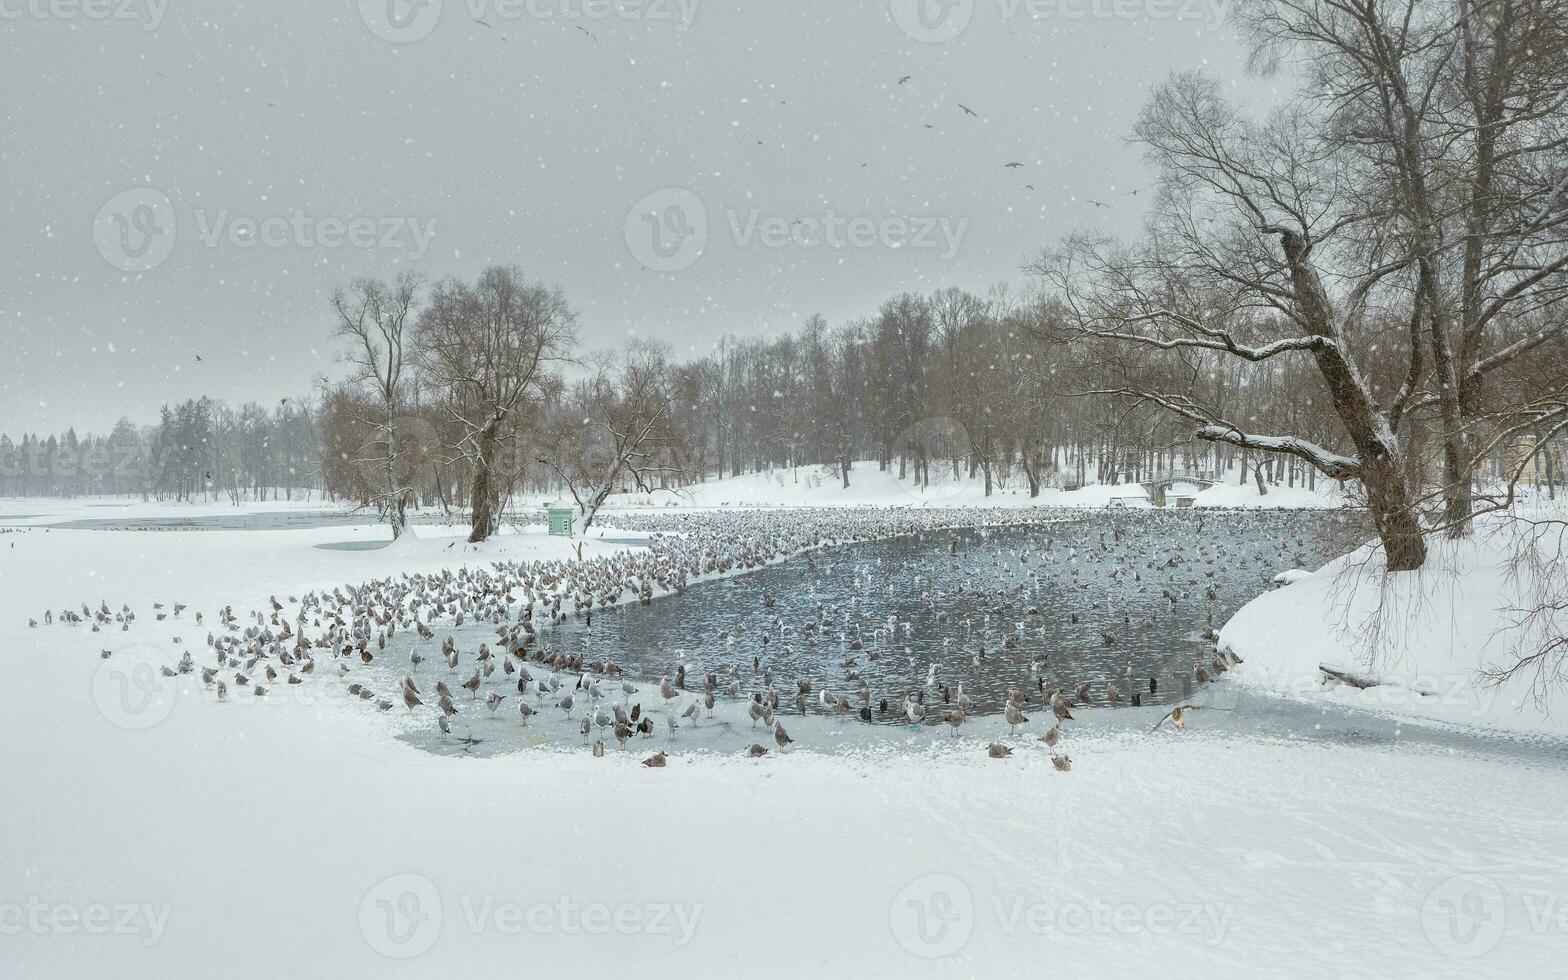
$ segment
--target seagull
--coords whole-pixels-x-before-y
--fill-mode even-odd
[[[898,78],[897,84],[901,85],[909,81],[912,76],[907,74]]]
[[[1012,752],[1012,748],[996,743],[992,743],[987,747],[988,757],[995,759],[1002,759],[1010,756]]]
[[[1052,694],[1050,703],[1053,713],[1058,720],[1073,720],[1073,716],[1070,713],[1068,703],[1059,691]]]
[[[667,757],[663,751],[659,751],[642,762],[645,767],[654,768],[659,768],[666,767]]]
[[[1024,166],[1024,164],[1020,162],[1009,162],[1004,165],[1005,168],[1013,169],[1020,168]]]
[[[1103,202],[1093,199],[1089,199],[1088,203],[1100,208],[1109,208],[1109,205]]]
[[[1023,724],[1027,724],[1029,720],[1013,702],[1009,701],[1006,705],[1004,711],[1004,717],[1010,728],[1010,732],[1016,730],[1016,727]]]
[[[1186,705],[1179,705],[1175,707],[1158,721],[1151,731],[1159,729],[1166,719],[1170,719],[1174,727],[1179,731],[1183,729],[1185,724],[1185,712],[1202,708],[1204,706],[1188,704]]]
[[[588,36],[597,43],[599,40],[595,34],[580,25],[576,25],[576,29]]]
[[[971,108],[963,104],[959,103],[958,106],[964,113],[970,116],[978,117],[978,114]]]
[[[960,727],[964,722],[966,718],[965,712],[961,709],[955,709],[950,711],[944,716],[944,720],[951,726],[954,735],[956,736]],[[869,708],[863,708],[864,717],[869,718]]]

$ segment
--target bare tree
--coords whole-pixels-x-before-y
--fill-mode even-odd
[[[671,409],[670,374],[666,346],[639,340],[631,343],[619,358],[600,357],[596,374],[578,385],[559,422],[553,453],[538,460],[558,475],[572,495],[583,516],[583,531],[590,527],[609,496],[627,482],[643,492],[652,492],[654,479],[675,472],[666,450]]]
[[[1242,7],[1242,20],[1254,46],[1254,66],[1269,69],[1291,54],[1332,149],[1358,177],[1357,191],[1385,214],[1388,255],[1402,254],[1411,272],[1413,338],[1430,356],[1410,376],[1411,388],[1422,387],[1410,409],[1436,408],[1443,458],[1444,527],[1457,536],[1470,527],[1476,432],[1484,424],[1486,376],[1545,343],[1564,328],[1562,317],[1547,317],[1533,330],[1505,338],[1517,318],[1562,304],[1568,289],[1568,94],[1561,83],[1568,66],[1568,13],[1562,4],[1522,0],[1271,0]]]
[[[1174,355],[1194,381],[1202,375],[1198,354],[1259,364],[1280,357],[1304,356],[1312,358],[1351,449],[1335,452],[1299,436],[1255,434],[1240,420],[1222,418],[1189,391],[1147,390],[1131,379],[1106,391],[1156,403],[1198,424],[1195,437],[1261,452],[1290,454],[1338,480],[1360,479],[1392,571],[1419,568],[1427,552],[1396,421],[1415,392],[1402,390],[1390,404],[1380,404],[1369,382],[1355,338],[1369,308],[1393,289],[1411,262],[1407,251],[1389,251],[1379,236],[1380,207],[1356,194],[1353,176],[1305,106],[1287,106],[1265,124],[1251,123],[1225,102],[1211,78],[1184,74],[1159,88],[1139,119],[1137,132],[1160,176],[1161,189],[1147,242],[1126,251],[1093,239],[1076,239],[1035,267],[1063,298],[1071,328],[1082,336]],[[1412,347],[1409,375],[1419,375],[1420,346]]]
[[[426,384],[440,396],[444,408],[461,432],[453,449],[468,461],[472,474],[470,501],[472,517],[471,541],[484,541],[499,528],[504,498],[508,497],[521,469],[508,467],[502,453],[516,450],[510,441],[518,435],[550,385],[549,365],[568,356],[575,336],[576,316],[559,290],[528,282],[518,266],[497,266],[486,269],[473,285],[451,278],[437,284],[417,327],[418,347]]]
[[[338,320],[336,333],[348,346],[344,358],[352,368],[347,383],[369,397],[373,408],[358,420],[372,435],[358,447],[355,462],[365,469],[372,490],[370,499],[397,539],[407,527],[406,508],[414,492],[399,469],[401,449],[400,418],[405,396],[405,335],[411,330],[417,298],[422,282],[417,273],[402,272],[392,284],[364,277],[353,280],[348,289],[338,288],[330,300]]]

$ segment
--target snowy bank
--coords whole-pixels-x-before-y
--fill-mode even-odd
[[[1221,630],[1219,643],[1245,660],[1232,674],[1240,682],[1289,696],[1322,697],[1353,706],[1461,724],[1521,732],[1568,734],[1568,701],[1561,691],[1533,684],[1537,677],[1529,671],[1495,684],[1489,677],[1518,658],[1518,648],[1539,638],[1518,628],[1520,610],[1532,607],[1537,590],[1557,588],[1552,582],[1510,565],[1530,525],[1512,521],[1481,521],[1474,536],[1463,540],[1431,539],[1427,564],[1420,571],[1387,575],[1381,550],[1370,545],[1334,561],[1309,576],[1293,570],[1275,578],[1285,584],[1245,605]],[[1558,553],[1557,531],[1538,537],[1545,557]],[[1323,666],[1348,677],[1350,682],[1329,680]]]

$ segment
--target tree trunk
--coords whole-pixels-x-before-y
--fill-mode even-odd
[[[1421,568],[1426,558],[1426,549],[1398,440],[1377,407],[1369,389],[1356,367],[1345,358],[1337,342],[1313,350],[1313,356],[1330,392],[1334,408],[1359,454],[1359,475],[1367,494],[1369,508],[1385,548],[1388,571],[1403,571]],[[1331,339],[1337,338],[1332,307],[1316,269],[1309,256],[1309,246],[1297,233],[1287,231],[1281,236],[1284,253],[1291,270],[1298,312],[1315,334]]]
[[[474,475],[471,494],[472,527],[469,542],[483,542],[498,530],[500,521],[498,489],[495,485],[492,471],[496,447],[496,439],[492,430],[479,434],[478,441],[479,450],[475,458]]]

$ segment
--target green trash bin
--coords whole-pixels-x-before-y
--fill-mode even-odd
[[[547,507],[548,527],[550,536],[573,536],[575,514],[572,507],[558,504],[552,504]]]

